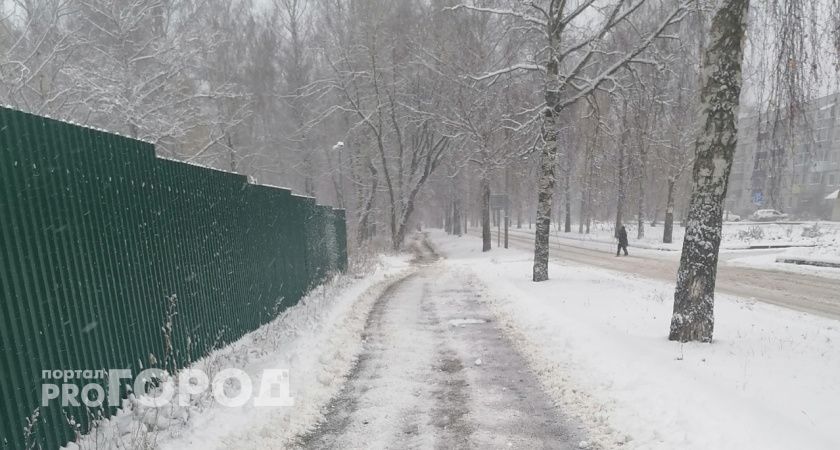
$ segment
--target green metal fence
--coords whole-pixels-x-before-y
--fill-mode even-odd
[[[135,375],[144,368],[184,365],[270,321],[279,311],[294,304],[330,272],[347,268],[345,212],[316,204],[313,199],[292,196],[289,190],[249,184],[243,176],[157,158],[150,144],[0,107],[0,418],[0,448],[55,448],[73,439],[75,432],[69,423],[76,422],[83,432],[96,412],[82,407],[40,406],[43,370],[130,369]],[[173,352],[165,352],[162,328],[168,303],[174,297],[177,314],[173,328]],[[28,426],[27,417],[38,416],[34,426]]]

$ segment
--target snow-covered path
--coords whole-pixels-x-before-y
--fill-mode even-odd
[[[419,263],[424,266],[415,274],[391,286],[374,306],[365,330],[363,352],[340,394],[330,405],[326,418],[316,430],[299,440],[300,448],[364,449],[459,448],[490,448],[553,449],[578,448],[582,434],[565,418],[560,416],[541,389],[539,382],[498,325],[484,303],[479,301],[480,291],[473,278],[436,261],[429,250]]]

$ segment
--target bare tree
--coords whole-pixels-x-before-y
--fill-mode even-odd
[[[312,14],[308,7],[310,3],[304,0],[275,0],[275,8],[280,17],[280,22],[287,37],[286,44],[282,48],[282,68],[285,87],[285,96],[291,127],[287,137],[293,151],[300,159],[301,163],[297,168],[303,179],[303,192],[309,196],[316,196],[315,179],[312,143],[307,137],[312,99],[308,92],[304,92],[311,79],[312,62],[308,50],[310,27],[309,20]]]
[[[533,61],[520,62],[486,74],[486,78],[498,77],[503,74],[522,71],[541,71],[544,75],[544,106],[542,112],[542,146],[537,186],[538,194],[533,281],[543,281],[548,279],[549,234],[554,191],[557,177],[556,170],[559,151],[557,136],[561,114],[564,110],[598,89],[618,85],[615,75],[631,63],[642,61],[641,55],[652,42],[684,17],[687,5],[683,3],[668,6],[663,18],[655,26],[638,28],[633,21],[647,11],[643,6],[648,2],[632,2],[620,0],[604,5],[596,5],[594,0],[587,0],[573,6],[561,0],[548,0],[514,4],[512,8],[490,8],[465,4],[457,5],[455,9],[469,9],[514,18],[544,45]],[[611,34],[624,26],[635,31],[637,44],[630,50],[617,52],[603,51]],[[581,16],[598,11],[604,11],[602,18],[587,28]]]
[[[74,80],[64,76],[67,72],[77,70],[78,62],[75,57],[83,42],[80,25],[74,24],[66,25],[67,18],[78,14],[78,5],[70,1],[26,0],[3,1],[3,11],[0,23],[0,98],[6,104],[16,106],[35,113],[46,114],[59,118],[72,119],[81,94]]]
[[[708,342],[712,340],[714,324],[714,292],[723,216],[722,206],[725,198],[737,139],[737,121],[742,82],[741,71],[749,0],[730,0],[722,4],[714,14],[703,61],[700,118],[703,124],[695,145],[696,154],[693,171],[693,191],[690,202],[684,243],[678,274],[670,336],[670,340]]]
[[[352,29],[335,37],[323,54],[333,74],[330,78],[314,83],[310,88],[318,92],[324,86],[337,95],[339,102],[329,106],[319,116],[326,117],[336,114],[349,114],[353,121],[352,129],[364,130],[370,137],[371,149],[365,159],[371,172],[380,178],[388,207],[387,217],[392,245],[396,250],[401,247],[413,214],[417,197],[431,174],[438,168],[453,141],[434,113],[441,97],[435,93],[434,77],[428,76],[431,69],[417,61],[418,47],[411,38],[424,39],[419,20],[431,20],[428,14],[422,15],[402,4],[372,0],[358,3],[351,2],[331,4],[333,14],[344,14],[341,24],[334,18],[330,19],[335,29],[342,24],[351,24]],[[370,211],[362,211],[359,222],[370,217]],[[412,70],[404,69],[413,64]]]

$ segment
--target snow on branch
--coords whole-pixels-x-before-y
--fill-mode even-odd
[[[501,9],[481,7],[464,4],[460,4],[450,7],[444,8],[445,11],[456,11],[460,9],[465,9],[479,12],[505,16],[514,17],[521,19],[544,28],[547,26],[547,21],[516,11],[508,9]]]
[[[498,77],[505,74],[517,71],[545,71],[545,67],[541,65],[521,63],[522,64],[517,64],[501,69],[478,76],[470,76],[470,78],[476,81],[483,81],[489,79]]]
[[[588,86],[578,90],[578,93],[558,105],[559,110],[574,103],[598,89],[601,84],[611,79],[614,74],[627,65],[635,62],[642,63],[647,63],[647,61],[639,58],[639,55],[643,52],[670,26],[680,22],[686,15],[689,7],[693,0],[684,0],[680,5],[673,9],[663,21],[643,40],[631,51],[626,54],[588,82]]]
[[[595,3],[595,0],[586,0],[579,5],[576,9],[566,15],[561,22],[561,25],[565,26],[575,19],[582,13]]]

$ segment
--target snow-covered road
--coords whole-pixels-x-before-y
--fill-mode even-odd
[[[375,303],[364,332],[364,349],[339,396],[330,404],[326,418],[316,430],[300,439],[299,448],[340,449],[486,448],[553,449],[579,448],[583,434],[568,419],[561,416],[542,390],[538,380],[515,349],[480,298],[481,292],[474,277],[447,267],[427,249],[417,273],[391,286]]]
[[[723,263],[719,267],[716,288],[720,292],[815,314],[834,319],[840,319],[840,279],[812,275],[737,266]],[[611,245],[604,244],[577,243],[551,236],[551,257],[572,262],[627,273],[660,281],[675,282],[680,253],[630,248],[631,258],[616,258],[612,256],[615,250]],[[533,234],[526,231],[511,230],[510,245],[533,251]]]

